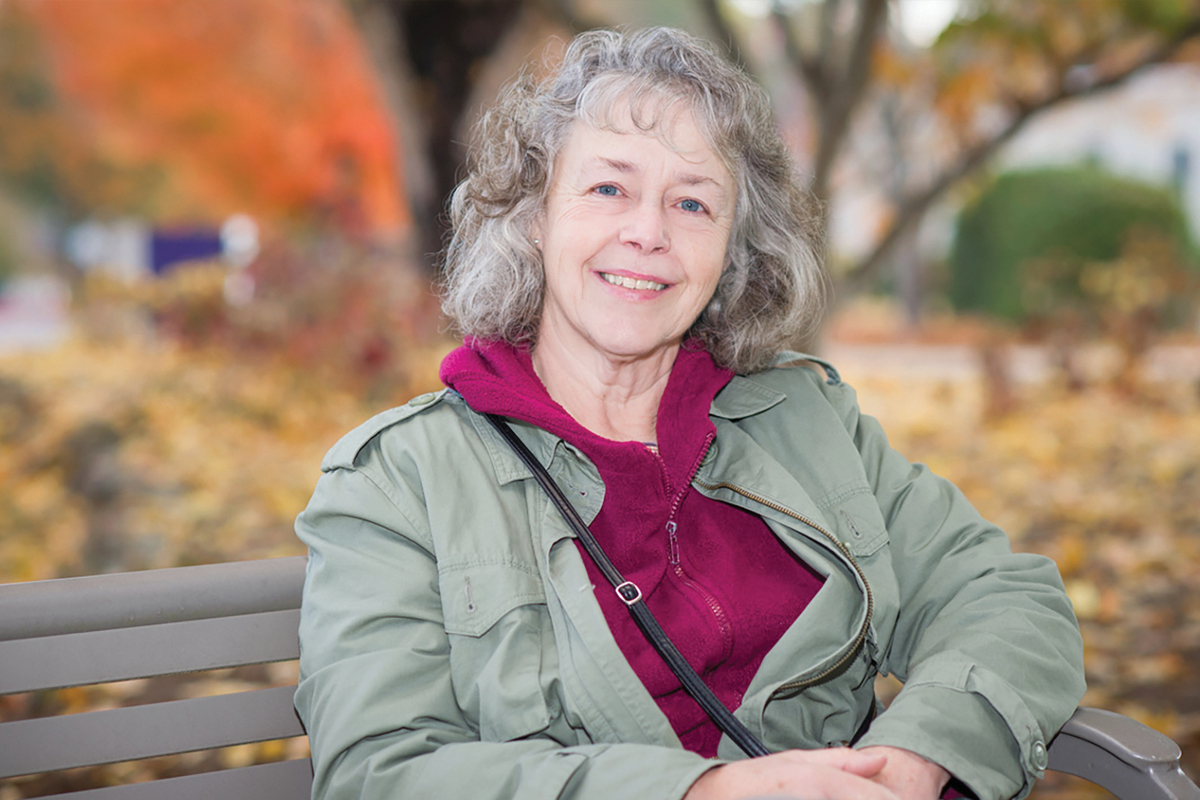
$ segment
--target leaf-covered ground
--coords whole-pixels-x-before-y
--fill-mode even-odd
[[[0,581],[28,580],[103,571],[285,555],[303,552],[290,530],[315,481],[321,455],[341,434],[378,410],[437,385],[436,368],[446,343],[407,353],[407,382],[392,395],[367,403],[306,371],[260,357],[241,362],[218,350],[133,339],[71,343],[55,350],[0,358]],[[984,389],[973,376],[941,379],[873,375],[844,364],[865,410],[881,419],[896,448],[956,482],[984,514],[1008,529],[1016,548],[1050,555],[1058,561],[1083,626],[1090,688],[1084,703],[1122,711],[1164,731],[1183,744],[1192,775],[1200,774],[1200,517],[1200,387],[1188,382],[1151,384],[1135,394],[1096,389],[1073,394],[1048,383],[1018,385],[1011,413],[985,420]],[[0,716],[25,716],[49,708],[77,708],[147,690],[139,684],[99,696],[84,689],[37,698],[0,699]],[[1059,782],[1038,789],[1038,798],[1096,797],[1078,786]],[[266,746],[218,754],[221,763],[282,757]],[[221,675],[210,680],[287,680],[285,675]],[[0,798],[18,797],[33,786],[0,785]],[[153,765],[134,768],[155,773],[180,769]]]
[[[56,350],[0,357],[0,583],[95,573],[301,554],[305,551],[293,532],[293,521],[315,485],[323,453],[338,437],[374,413],[438,385],[436,368],[447,343],[409,347],[405,376],[391,395],[367,403],[328,378],[285,359],[258,354],[238,361],[226,349],[190,347],[135,336],[86,341],[82,337]],[[15,719],[227,692],[241,686],[282,685],[296,680],[294,663],[0,697],[0,719]],[[6,800],[307,755],[305,740],[266,743],[0,782],[0,800]]]
[[[305,371],[259,359],[240,363],[225,354],[163,344],[151,346],[130,341],[98,343],[76,341],[58,350],[0,358],[0,579],[11,581],[302,553],[291,524],[313,488],[323,452],[342,434],[394,400],[387,398],[368,404]],[[426,373],[415,373],[397,395],[437,386],[436,365],[441,348],[412,362],[430,365]]]
[[[862,406],[882,421],[895,448],[955,482],[982,513],[1008,530],[1016,549],[1049,555],[1058,562],[1083,630],[1089,690],[1082,704],[1117,710],[1163,731],[1181,743],[1190,775],[1200,777],[1200,607],[1200,384],[1188,382],[1147,384],[1135,395],[1096,388],[1078,394],[1049,383],[1019,386],[1013,412],[986,422],[984,388],[974,379],[940,380],[889,378],[858,374],[850,364],[846,376],[856,385]],[[1034,796],[1048,798],[1108,796],[1062,780],[1048,781]]]

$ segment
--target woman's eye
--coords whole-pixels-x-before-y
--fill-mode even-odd
[[[680,208],[688,212],[700,212],[704,211],[704,205],[693,199],[685,199],[680,204]]]
[[[602,195],[611,196],[616,196],[620,191],[614,186],[610,184],[605,185],[601,185],[595,188],[595,192]]]

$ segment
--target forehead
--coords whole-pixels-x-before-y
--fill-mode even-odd
[[[598,129],[630,134],[647,134],[660,138],[666,146],[673,147],[675,137],[681,121],[686,135],[698,134],[709,149],[720,155],[692,108],[691,98],[677,87],[640,81],[632,83],[623,82],[617,74],[596,80],[580,97],[572,130],[582,124]]]
[[[692,170],[723,182],[731,180],[730,172],[724,162],[711,146],[696,123],[688,103],[678,100],[668,103],[653,99],[654,107],[640,106],[628,100],[614,104],[601,119],[579,118],[572,123],[558,155],[559,166],[585,166],[591,162],[608,162],[630,159],[630,163],[636,163],[639,155],[661,155],[663,150],[670,152],[667,160],[680,169]]]

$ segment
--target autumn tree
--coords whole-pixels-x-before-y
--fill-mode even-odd
[[[12,0],[3,4],[3,15],[21,20],[13,26],[15,47],[3,58],[16,66],[33,61],[35,48],[46,63],[40,72],[24,68],[25,80],[13,104],[25,108],[24,124],[12,128],[35,149],[9,157],[34,169],[44,161],[64,164],[56,173],[85,182],[87,173],[70,163],[70,149],[51,148],[50,159],[37,156],[37,143],[63,138],[39,112],[53,96],[96,151],[113,163],[156,170],[160,182],[137,210],[157,221],[209,220],[242,210],[268,221],[296,224],[323,224],[353,235],[397,236],[410,223],[398,177],[392,132],[354,26],[343,4],[318,0],[111,0],[101,5],[58,0]],[[79,204],[84,213],[128,213],[131,209],[84,199]]]
[[[107,152],[95,142],[87,122],[51,78],[51,57],[32,7],[22,3],[0,4],[0,132],[0,185],[25,204],[68,220],[91,213],[124,214],[141,212],[153,197],[161,176],[155,163],[146,159],[134,164]]]
[[[905,170],[914,162],[926,168],[888,177],[890,214],[865,255],[839,272],[843,291],[855,291],[874,279],[894,247],[953,186],[978,170],[1037,115],[1063,103],[1117,86],[1145,67],[1169,60],[1200,34],[1200,6],[1189,0],[1096,0],[1084,3],[1063,3],[1056,0],[987,0],[965,5],[965,11],[927,51],[904,47],[888,18],[895,8],[886,0],[827,0],[805,3],[771,3],[770,21],[784,41],[789,65],[806,90],[811,115],[809,187],[827,213],[835,197],[835,169],[848,155],[855,125],[869,121],[881,126],[890,151],[885,159],[894,170]],[[717,0],[699,0],[722,39],[738,52],[744,52],[732,9]],[[918,119],[921,115],[933,118],[933,127]],[[918,102],[897,103],[897,94]]]
[[[500,85],[488,73],[510,77],[523,62],[537,62],[532,20],[551,21],[539,29],[569,34],[596,26],[619,24],[678,24],[714,38],[779,96],[789,82],[803,87],[809,115],[803,165],[826,224],[837,200],[838,176],[852,160],[884,189],[882,200],[888,211],[881,229],[863,233],[873,239],[865,253],[850,264],[834,265],[844,295],[867,286],[931,207],[963,179],[979,171],[999,149],[1040,113],[1070,100],[1116,86],[1146,66],[1169,60],[1200,32],[1200,9],[1194,0],[1095,0],[1081,4],[1052,0],[983,0],[963,4],[963,13],[929,50],[906,45],[896,26],[897,0],[818,0],[762,3],[769,10],[764,23],[749,18],[730,0],[596,4],[577,0],[453,0],[436,4],[414,0],[350,0],[378,68],[392,77],[393,117],[417,109],[404,124],[415,130],[409,141],[419,143],[405,169],[420,225],[436,233],[427,239],[430,253],[440,245],[444,199],[460,175],[470,118],[489,99],[480,90]],[[784,81],[759,56],[764,37],[782,39],[789,74]],[[864,140],[867,127],[876,131],[877,152],[864,154],[853,142]],[[523,37],[524,50],[512,61],[513,42]],[[500,70],[491,62],[508,60]]]
[[[571,34],[561,9],[549,0],[345,0],[357,22],[369,56],[380,79],[397,136],[396,149],[403,153],[403,178],[416,225],[421,262],[432,275],[447,228],[445,201],[462,175],[471,118],[499,87],[499,81],[509,78],[530,56],[543,48],[550,33]]]

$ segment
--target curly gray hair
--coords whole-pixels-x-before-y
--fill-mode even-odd
[[[611,130],[614,101],[628,98],[636,127],[651,131],[658,120],[639,117],[648,107],[662,109],[676,101],[687,102],[702,135],[735,177],[738,195],[725,268],[713,296],[687,334],[703,341],[717,363],[745,374],[768,367],[775,354],[816,321],[823,305],[824,277],[813,241],[813,220],[806,194],[795,179],[791,159],[776,129],[765,92],[741,70],[716,53],[708,43],[675,29],[655,28],[627,34],[609,30],[587,32],[573,39],[557,71],[539,84],[524,76],[513,83],[477,126],[466,179],[454,190],[450,204],[452,236],[447,249],[442,291],[443,309],[464,336],[504,340],[517,345],[535,345],[544,297],[544,273],[531,231],[544,208],[557,154],[576,120]]]

